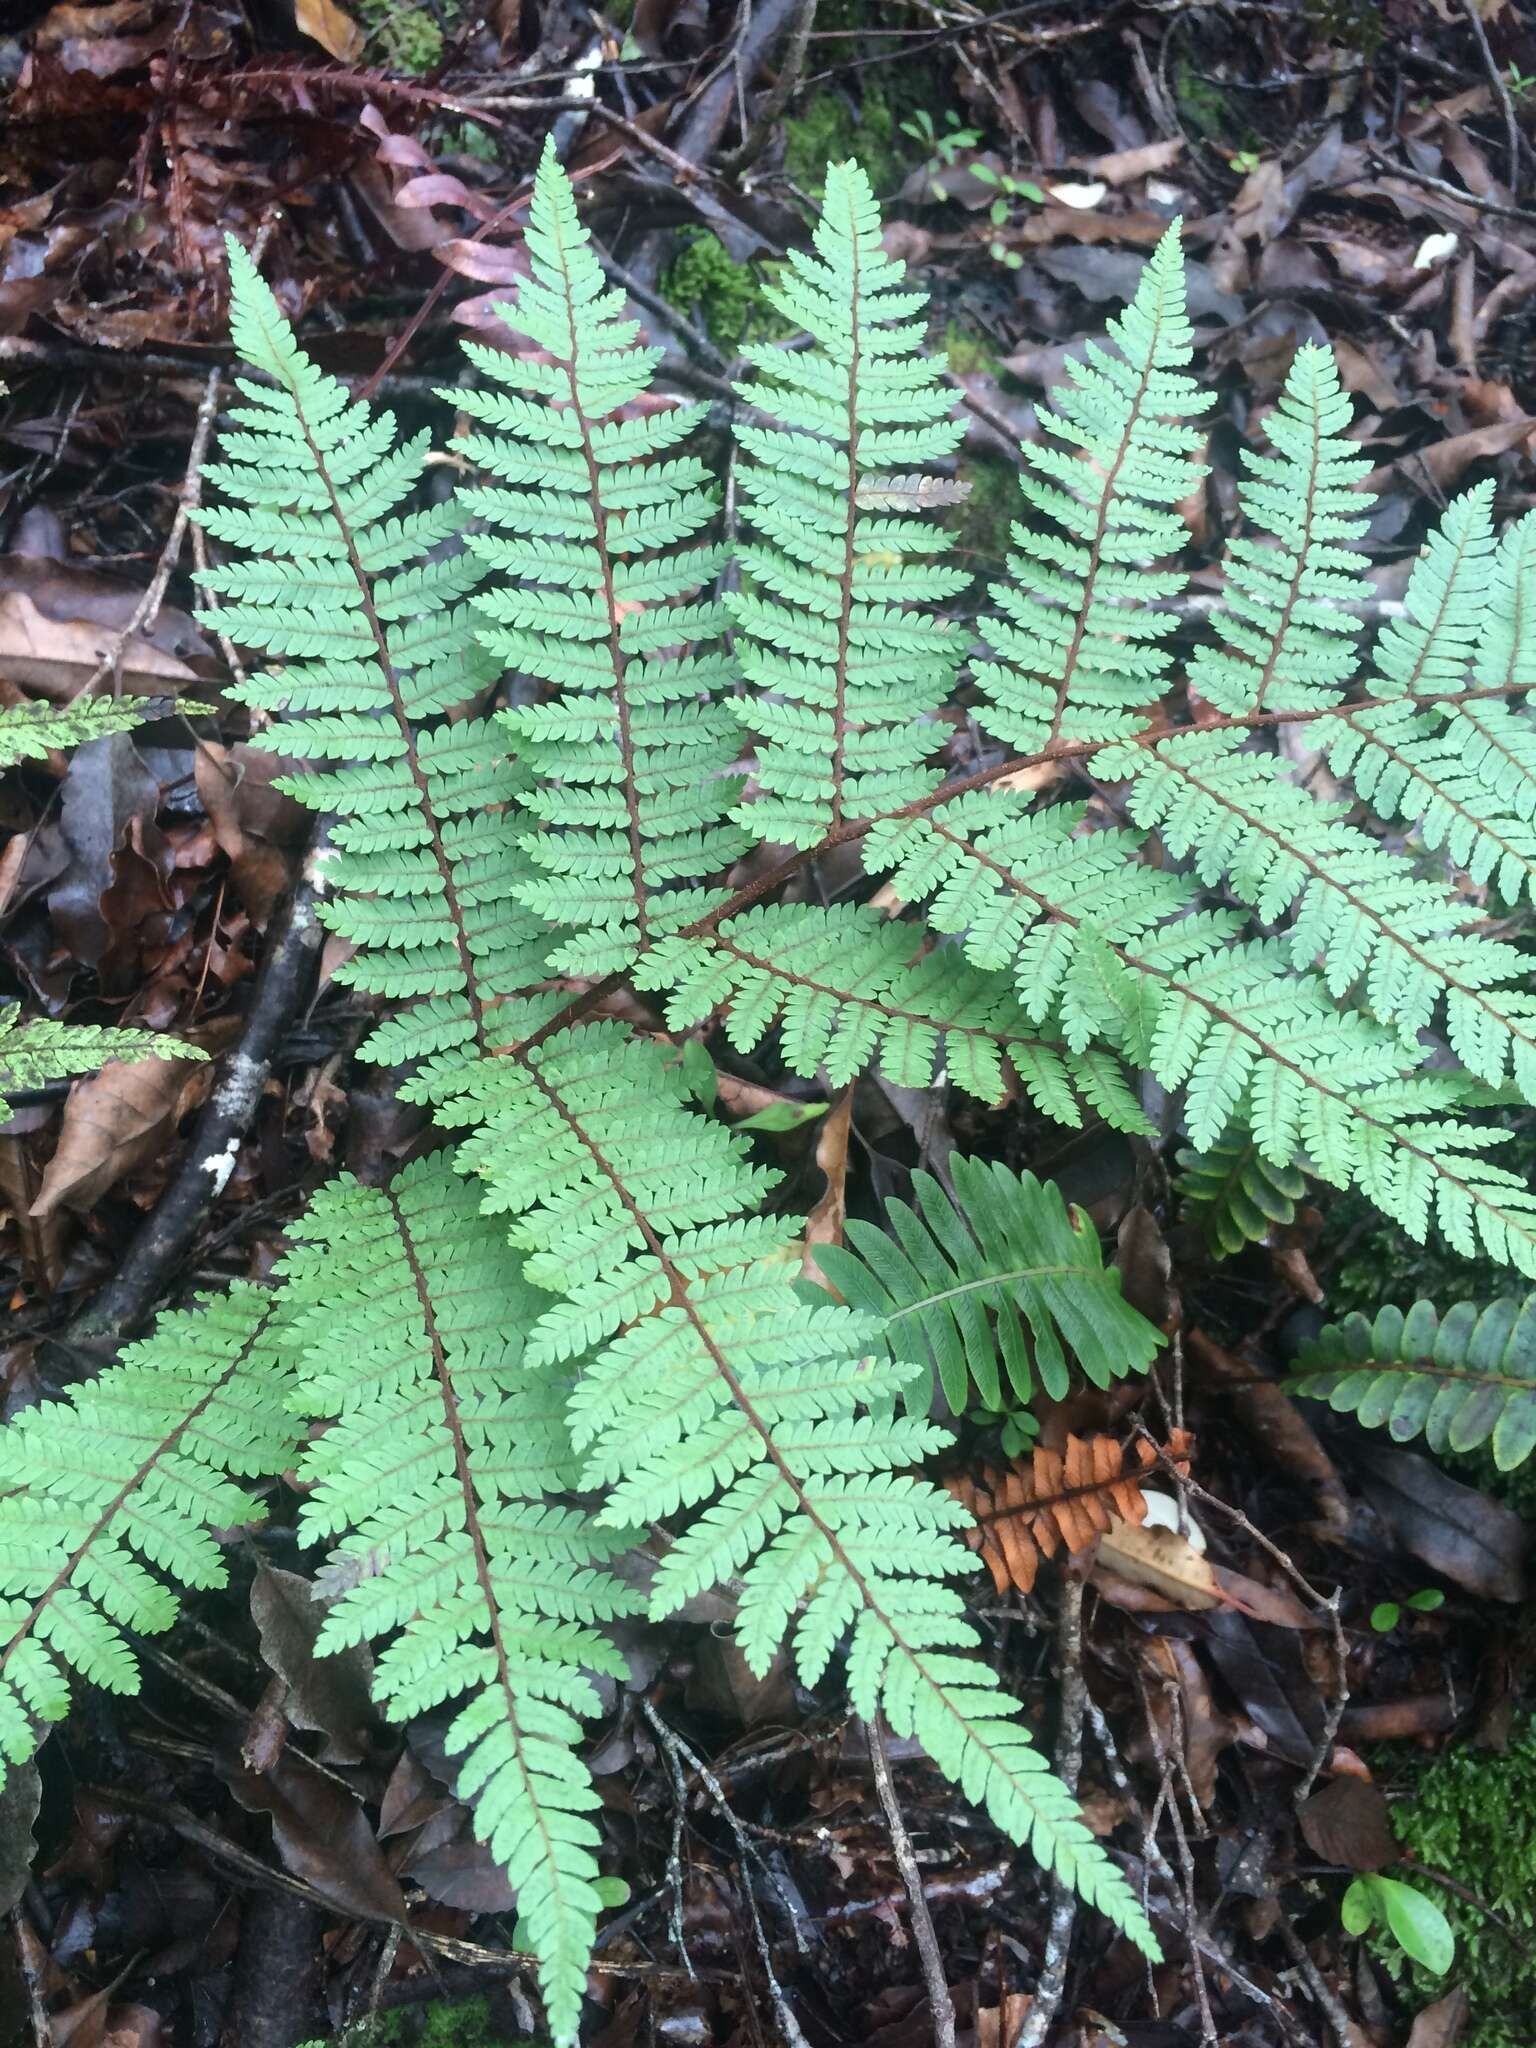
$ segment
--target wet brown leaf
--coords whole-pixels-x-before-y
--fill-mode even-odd
[[[223,1767],[221,1772],[235,1798],[247,1811],[270,1816],[274,1842],[284,1866],[348,1914],[362,1919],[403,1924],[408,1916],[405,1901],[360,1804],[335,1781],[307,1766],[289,1750],[270,1771],[258,1775],[237,1764]]]
[[[334,1764],[358,1763],[368,1751],[368,1733],[376,1718],[371,1699],[372,1658],[366,1647],[359,1644],[332,1655],[316,1656],[315,1645],[325,1618],[325,1606],[313,1598],[310,1581],[301,1575],[261,1564],[255,1573],[250,1596],[251,1613],[259,1631],[262,1659],[288,1689],[283,1709],[292,1726],[324,1735],[321,1759]]]
[[[1298,1821],[1304,1840],[1322,1861],[1359,1872],[1375,1872],[1398,1860],[1401,1852],[1392,1828],[1388,1801],[1378,1785],[1355,1776],[1342,1776],[1309,1797],[1298,1810]]]
[[[59,1140],[29,1214],[43,1220],[64,1207],[84,1213],[120,1181],[162,1155],[184,1116],[204,1099],[211,1084],[211,1066],[191,1053],[187,1056],[110,1063],[97,1074],[73,1084],[67,1101]],[[228,1042],[239,1029],[238,1019],[228,1018],[204,1035],[215,1043]]]
[[[1464,2033],[1470,2010],[1469,1996],[1464,1989],[1458,1987],[1416,2015],[1406,2048],[1455,2048]]]
[[[1367,1496],[1400,1544],[1418,1559],[1474,1596],[1516,1604],[1526,1597],[1526,1527],[1520,1516],[1444,1473],[1433,1461],[1416,1453],[1371,1444],[1361,1447],[1362,1478]]]

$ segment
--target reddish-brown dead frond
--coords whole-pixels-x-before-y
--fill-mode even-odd
[[[1002,1470],[984,1467],[978,1474],[951,1477],[947,1489],[970,1509],[978,1524],[965,1539],[990,1568],[999,1596],[1014,1588],[1027,1594],[1034,1586],[1041,1558],[1082,1551],[1116,1519],[1141,1524],[1147,1511],[1142,1482],[1157,1461],[1158,1451],[1143,1437],[1127,1448],[1108,1434],[1085,1438],[1067,1435],[1065,1453],[1041,1446]],[[1183,1432],[1166,1448],[1178,1461],[1187,1458],[1188,1438]]]

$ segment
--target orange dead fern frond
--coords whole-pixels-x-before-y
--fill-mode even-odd
[[[1115,1520],[1140,1525],[1148,1511],[1142,1482],[1158,1461],[1158,1450],[1145,1437],[1126,1448],[1113,1436],[1080,1437],[1068,1434],[1063,1452],[1038,1445],[1029,1458],[1016,1460],[1002,1471],[992,1468],[948,1479],[947,1488],[977,1518],[966,1539],[989,1567],[999,1596],[1014,1588],[1026,1594],[1033,1589],[1042,1557],[1080,1553]],[[1180,1465],[1187,1461],[1189,1438],[1179,1431],[1166,1450]]]

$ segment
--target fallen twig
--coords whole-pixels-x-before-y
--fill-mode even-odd
[[[906,1892],[929,2005],[935,2048],[956,2048],[956,2018],[942,1957],[913,1847],[894,1787],[879,1714],[865,1723],[876,1790],[890,1831],[894,1853]]]
[[[312,837],[297,886],[274,924],[240,1039],[202,1111],[183,1160],[111,1278],[62,1335],[62,1346],[91,1354],[114,1347],[147,1318],[192,1241],[211,1204],[224,1189],[253,1120],[278,1042],[312,987],[324,934],[318,915],[328,843],[322,819]]]
[[[1082,1615],[1084,1588],[1082,1579],[1069,1570],[1062,1579],[1056,1638],[1060,1718],[1054,1760],[1056,1777],[1075,1794],[1081,1773],[1084,1716],[1087,1696],[1083,1662]],[[1041,2048],[1054,2022],[1064,1994],[1077,1906],[1076,1889],[1058,1876],[1053,1878],[1047,1942],[1033,1997],[1014,2048]]]

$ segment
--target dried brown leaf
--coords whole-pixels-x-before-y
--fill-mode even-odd
[[[1142,1482],[1158,1456],[1152,1445],[1141,1439],[1127,1451],[1113,1436],[1067,1436],[1063,1452],[1038,1444],[1029,1458],[1016,1460],[1002,1471],[988,1468],[977,1474],[950,1477],[948,1490],[972,1512],[978,1525],[965,1538],[990,1569],[999,1597],[1014,1589],[1027,1593],[1034,1587],[1042,1556],[1053,1557],[1059,1549],[1076,1555],[1117,1522],[1138,1524],[1147,1514]],[[1173,1454],[1183,1456],[1183,1444]]]

